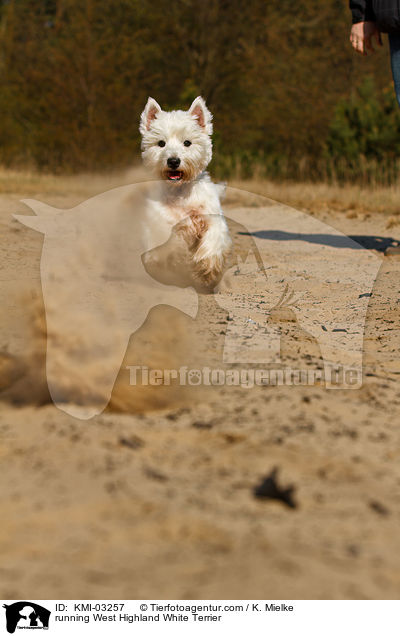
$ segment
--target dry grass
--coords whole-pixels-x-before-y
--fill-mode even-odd
[[[93,195],[107,190],[116,187],[146,180],[146,174],[141,167],[135,167],[123,171],[100,174],[59,175],[42,173],[27,170],[21,171],[0,168],[0,194],[25,194],[30,196],[47,195],[64,195],[72,194],[84,197]]]
[[[395,216],[400,215],[400,185],[383,187],[367,187],[349,184],[341,186],[322,183],[309,183],[277,182],[261,180],[253,181],[237,181],[229,182],[230,186],[242,189],[252,193],[260,194],[272,199],[316,214],[330,210],[342,211],[351,214],[376,212]]]
[[[358,185],[334,185],[322,183],[310,183],[278,182],[259,179],[257,180],[230,180],[227,185],[250,193],[263,195],[269,198],[315,214],[322,213],[329,210],[343,211],[350,216],[364,213],[377,212],[394,216],[400,215],[400,185],[383,187],[365,187]],[[83,174],[66,176],[4,169],[0,169],[0,194],[11,194],[36,197],[43,196],[73,195],[84,198],[115,187],[146,180],[146,174],[142,167],[134,167],[121,172],[102,174]]]

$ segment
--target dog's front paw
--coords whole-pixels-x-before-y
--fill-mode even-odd
[[[207,232],[209,225],[207,218],[201,209],[191,209],[186,218],[179,222],[174,228],[175,233],[183,237],[191,252],[195,252],[203,238]]]
[[[223,217],[210,217],[210,221],[208,230],[200,242],[196,251],[193,257],[196,275],[208,287],[214,288],[220,281],[225,271],[228,258],[231,251],[232,243],[230,236]]]
[[[192,209],[185,219],[175,226],[174,231],[183,237],[191,254],[193,274],[199,286],[203,289],[212,290],[221,279],[225,269],[226,260],[231,248],[232,242],[224,218],[220,215],[206,215],[200,207],[199,209]]]

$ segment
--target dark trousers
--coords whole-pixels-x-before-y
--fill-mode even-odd
[[[389,40],[391,61],[391,65],[394,83],[395,91],[398,102],[400,106],[400,33],[393,34],[389,34]]]

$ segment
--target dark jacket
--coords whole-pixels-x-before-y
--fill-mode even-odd
[[[400,33],[400,0],[350,0],[349,4],[352,15],[353,24],[364,21],[372,21],[377,23],[378,27],[382,32],[391,33]]]

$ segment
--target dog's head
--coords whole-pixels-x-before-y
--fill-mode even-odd
[[[150,97],[141,115],[140,130],[142,137],[142,154],[145,165],[163,179],[174,184],[191,181],[204,171],[212,157],[212,144],[211,140],[212,128],[212,116],[201,97],[196,97],[188,111],[178,110],[169,112],[163,111],[157,102]]]

